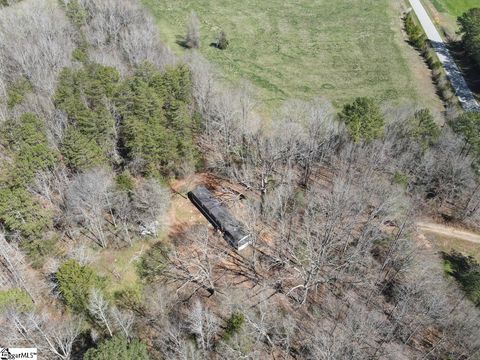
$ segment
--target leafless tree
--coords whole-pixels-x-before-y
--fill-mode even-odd
[[[113,182],[112,175],[104,169],[99,168],[80,174],[78,174],[69,185],[65,197],[65,206],[68,218],[74,223],[80,224],[89,232],[84,234],[102,247],[108,246],[108,237],[106,231],[106,213],[111,212],[111,203],[110,192]]]
[[[33,86],[36,91],[48,98],[54,92],[56,84],[56,78],[61,69],[70,64],[70,57],[74,48],[73,37],[73,30],[64,14],[55,2],[25,0],[16,5],[2,9],[0,16],[0,77],[12,81],[16,80],[20,77],[26,78]]]
[[[2,321],[2,325],[0,332],[3,340],[10,344],[18,346],[28,346],[37,347],[40,352],[51,358],[67,360],[72,358],[73,345],[81,331],[82,318],[67,318],[57,319],[49,313],[44,311],[40,313],[30,312],[18,312],[14,310],[10,310]]]
[[[176,60],[172,52],[161,42],[155,22],[152,17],[137,1],[129,0],[119,2],[112,0],[81,0],[82,4],[89,14],[89,18],[85,27],[87,39],[93,46],[90,54],[93,59],[102,64],[117,67],[124,75],[128,73],[130,67],[137,66],[146,61],[156,65],[160,69],[164,69],[168,65],[174,64]]]
[[[92,289],[89,298],[88,310],[92,317],[97,320],[101,327],[105,328],[110,336],[113,336],[113,328],[109,316],[110,309],[109,304],[105,298],[100,290],[96,289]]]
[[[192,307],[188,321],[189,325],[189,330],[195,335],[198,347],[204,351],[208,351],[212,350],[214,344],[215,338],[219,330],[218,322],[214,314],[211,313],[209,309],[205,308],[203,304],[197,299],[194,303]]]
[[[140,233],[144,235],[157,235],[159,229],[164,225],[166,212],[170,204],[170,194],[168,190],[159,185],[157,181],[151,179],[145,181],[136,187],[133,193],[132,200],[132,206],[134,210],[134,215],[137,223],[140,227]]]

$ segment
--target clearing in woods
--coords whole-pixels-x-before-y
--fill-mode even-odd
[[[245,77],[258,88],[267,112],[276,108],[281,101],[291,98],[307,99],[321,95],[332,101],[338,107],[358,96],[370,96],[395,103],[410,100],[435,108],[439,105],[434,91],[424,91],[424,82],[418,80],[416,71],[411,69],[412,51],[402,35],[401,2],[386,0],[301,0],[297,1],[273,0],[268,1],[246,0],[197,0],[193,1],[159,0],[142,0],[157,20],[162,37],[176,52],[186,51],[180,44],[185,36],[187,20],[192,9],[197,13],[201,24],[201,53],[217,66],[228,81],[236,81]],[[225,31],[230,42],[229,47],[223,51],[211,46],[221,30]],[[416,62],[421,63],[421,58],[414,58]]]
[[[452,250],[456,250],[466,255],[471,255],[479,261],[480,261],[480,234],[475,233],[465,230],[430,222],[418,222],[417,224],[419,231],[425,235],[428,239],[437,245],[440,250],[447,252],[451,252]]]

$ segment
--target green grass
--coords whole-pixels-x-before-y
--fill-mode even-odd
[[[106,249],[101,252],[96,262],[90,265],[99,275],[104,276],[108,278],[108,291],[112,293],[116,291],[133,288],[138,285],[139,281],[136,265],[139,258],[142,255],[147,251],[150,246],[149,242],[143,241],[136,243],[131,247],[120,249]]]
[[[439,12],[448,13],[456,17],[460,16],[463,13],[469,9],[475,7],[480,7],[480,0],[431,0],[434,5]]]
[[[467,256],[471,256],[480,262],[480,244],[478,244],[467,241],[453,237],[445,236],[434,233],[426,232],[426,236],[434,243],[437,245],[439,250],[449,254],[453,251],[457,251]]]
[[[245,77],[259,88],[262,99],[269,109],[273,109],[282,101],[291,97],[306,99],[321,95],[331,100],[338,107],[358,96],[371,96],[381,100],[396,101],[415,98],[416,92],[413,78],[403,54],[399,38],[399,13],[389,0],[300,0],[296,1],[274,0],[265,1],[249,0],[192,0],[188,1],[166,0],[142,0],[157,20],[162,37],[177,53],[187,51],[176,43],[184,38],[187,19],[191,10],[195,10],[200,20],[202,37],[201,52],[218,67],[227,80],[234,82]],[[220,30],[226,31],[230,44],[226,50],[219,50],[209,45],[216,37]]]

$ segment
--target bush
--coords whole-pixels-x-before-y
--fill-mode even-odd
[[[26,94],[33,90],[31,85],[26,78],[22,78],[11,85],[7,90],[7,105],[10,109],[17,105],[22,103]]]
[[[348,129],[351,136],[356,143],[361,139],[366,140],[371,140],[378,137],[382,134],[384,125],[384,119],[380,111],[378,104],[371,98],[360,97],[355,99],[353,103],[345,105],[342,111],[339,115],[340,119],[344,121]]]
[[[142,256],[138,264],[138,272],[140,276],[148,281],[152,281],[162,274],[165,268],[168,258],[168,250],[164,243],[160,242],[154,244],[151,248],[146,254]]]
[[[238,312],[234,312],[231,316],[228,321],[226,330],[225,335],[225,339],[227,340],[236,333],[238,333],[242,328],[245,322],[245,317],[242,313]]]
[[[60,266],[56,274],[60,292],[66,305],[72,310],[80,313],[88,311],[87,308],[91,291],[95,288],[100,290],[104,290],[106,286],[105,279],[97,275],[94,270],[87,266],[83,266],[74,260],[69,260]]]
[[[148,360],[149,358],[147,349],[144,343],[136,339],[129,341],[123,337],[116,336],[102,342],[97,348],[90,348],[85,354],[83,360],[130,360],[134,359],[139,360]]]
[[[78,27],[83,26],[86,22],[87,16],[87,12],[79,2],[78,0],[69,0],[66,6],[66,13],[71,22]]]
[[[413,45],[417,48],[421,50],[425,48],[427,40],[422,28],[416,23],[415,16],[413,12],[409,12],[405,18],[405,29],[408,36]]]
[[[0,290],[0,311],[4,311],[4,310],[13,308],[18,311],[27,311],[33,308],[32,300],[28,294],[24,291],[20,289],[16,288],[14,289],[4,290]]]
[[[223,50],[227,48],[229,44],[226,34],[224,31],[221,31],[217,40],[217,42],[216,44],[218,49],[219,49]]]
[[[129,171],[127,170],[118,175],[117,176],[115,180],[116,180],[116,184],[119,190],[126,191],[129,193],[133,191],[135,186],[134,180]]]

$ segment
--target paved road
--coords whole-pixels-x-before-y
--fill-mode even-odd
[[[456,64],[447,47],[436,28],[425,9],[419,0],[409,0],[411,5],[435,51],[440,61],[443,65],[459,100],[463,108],[467,111],[480,111],[480,106],[467,84],[460,70]]]

